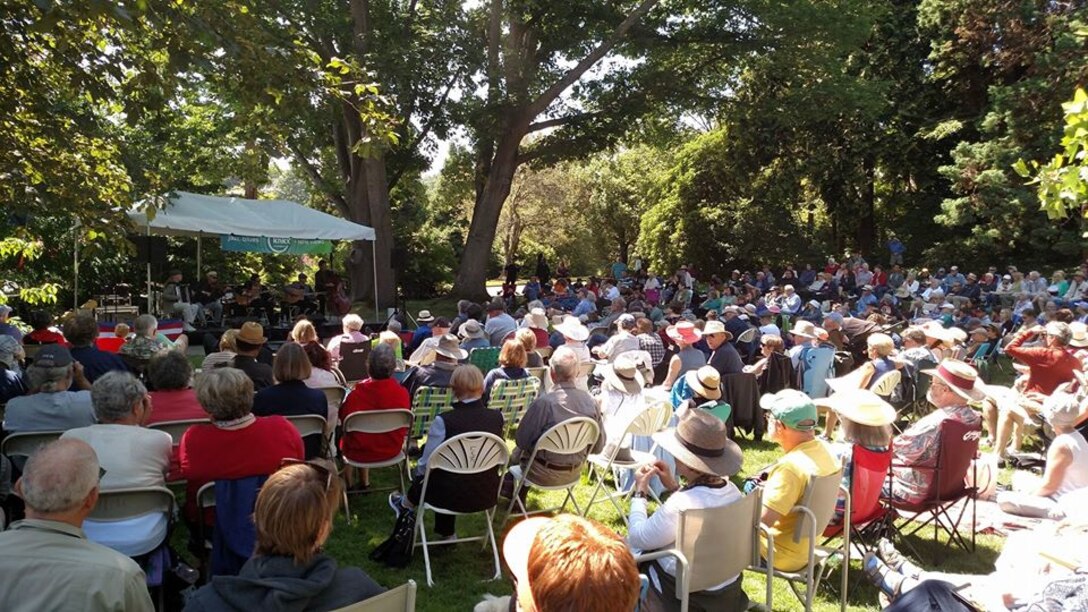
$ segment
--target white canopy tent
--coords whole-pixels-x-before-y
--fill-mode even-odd
[[[204,236],[236,236],[278,239],[342,240],[371,240],[373,250],[376,236],[373,228],[348,221],[291,201],[279,200],[255,200],[233,197],[219,197],[175,191],[154,202],[142,202],[126,213],[136,226],[144,228],[148,235],[192,236],[198,239],[197,269],[201,266],[200,238]],[[377,288],[377,273],[375,256],[374,283]],[[148,264],[148,284],[152,281]],[[164,200],[165,204],[160,208],[157,204]]]

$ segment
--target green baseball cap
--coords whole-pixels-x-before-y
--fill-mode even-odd
[[[785,389],[773,394],[764,394],[759,401],[762,409],[770,411],[773,417],[791,429],[799,431],[811,431],[816,428],[818,421],[818,414],[816,406],[811,398],[806,394],[800,391],[791,389]]]

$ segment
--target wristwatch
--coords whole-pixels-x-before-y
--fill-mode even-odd
[[[644,492],[636,490],[633,494],[632,498],[644,499],[646,498],[646,494]]]

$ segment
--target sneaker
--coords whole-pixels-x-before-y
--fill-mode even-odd
[[[403,495],[400,493],[395,491],[389,494],[388,501],[389,505],[398,518],[408,510],[402,505]]]
[[[436,534],[436,538],[432,542],[438,543],[454,541],[458,539],[457,533],[452,533],[454,534],[446,535]]]
[[[907,577],[917,578],[921,575],[922,570],[912,563],[895,548],[893,543],[886,538],[882,538],[877,542],[876,551],[877,555],[889,568]]]
[[[863,558],[863,569],[867,577],[881,592],[892,600],[897,597],[905,577],[892,569],[879,559],[873,551],[868,551]]]

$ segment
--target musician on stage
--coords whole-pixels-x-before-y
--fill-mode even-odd
[[[331,295],[339,281],[339,277],[334,271],[329,268],[327,260],[321,259],[318,264],[318,270],[315,275],[315,279],[314,288],[318,295],[319,308],[322,313],[328,313],[327,305],[329,296]]]
[[[306,273],[300,273],[295,282],[286,285],[284,290],[283,303],[281,307],[281,312],[288,313],[292,307],[298,307],[300,314],[311,314],[316,310],[317,306],[313,299],[314,295],[313,291],[307,283],[308,279]]]
[[[263,287],[258,274],[253,274],[243,286],[242,290],[236,295],[235,299],[237,307],[241,309],[241,316],[246,316],[249,309],[251,309],[255,312],[263,312],[266,319],[271,325],[275,321],[272,301],[267,296],[268,292]]]
[[[162,309],[164,314],[168,316],[180,316],[183,320],[183,327],[186,332],[195,331],[194,322],[201,312],[201,305],[194,302],[188,285],[183,283],[183,275],[180,270],[174,269],[169,272],[162,294]]]
[[[221,324],[223,311],[223,306],[221,300],[226,289],[219,281],[218,274],[216,271],[212,270],[206,273],[205,279],[199,283],[195,297],[197,301],[211,316],[211,320],[217,325]]]

